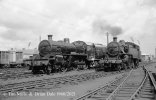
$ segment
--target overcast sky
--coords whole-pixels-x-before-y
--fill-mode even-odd
[[[100,43],[106,45],[106,32],[108,31],[110,34],[110,40],[112,40],[112,35],[117,35],[119,39],[123,39],[130,42],[134,41],[137,45],[140,42],[142,53],[149,54],[154,54],[154,49],[156,46],[156,0],[0,0],[0,46],[1,50],[5,49],[16,48],[18,49],[23,48],[28,48],[29,41],[31,43],[30,48],[34,48],[38,47],[39,42],[39,38],[41,35],[41,39],[47,39],[47,34],[53,34],[53,40],[61,40],[66,37],[70,38],[70,41],[82,40],[84,41]]]

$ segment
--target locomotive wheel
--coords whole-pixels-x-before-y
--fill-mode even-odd
[[[123,70],[127,70],[128,69],[126,64],[124,63],[122,63],[122,68]]]
[[[36,66],[33,66],[32,69],[32,73],[34,74],[38,74],[39,71]]]
[[[86,70],[88,69],[88,66],[87,65],[83,65],[83,69]]]
[[[2,68],[8,68],[8,65],[3,65]]]
[[[79,65],[78,65],[74,63],[73,62],[71,66],[72,70],[76,71],[79,70]]]
[[[55,72],[57,72],[61,71],[61,67],[63,66],[60,65],[54,65],[55,67],[54,66]]]
[[[68,63],[66,62],[64,63],[63,63],[60,69],[61,72],[67,72],[69,70]]]
[[[68,69],[66,67],[62,66],[61,69],[62,72],[67,72]]]
[[[37,71],[33,69],[32,68],[32,73],[35,74],[37,74]]]
[[[47,74],[49,75],[51,71],[51,67],[49,66],[47,66],[46,71]]]
[[[122,65],[121,64],[117,64],[117,68],[120,73],[121,70]]]
[[[108,65],[107,64],[104,68],[104,71],[108,72]]]
[[[133,67],[130,67],[134,69],[135,67],[133,61],[131,65]]]
[[[137,69],[139,65],[139,61],[137,59],[135,63],[137,63],[135,65]]]
[[[91,63],[91,67],[93,68],[98,67],[98,62],[96,61],[92,62]]]
[[[79,69],[79,65],[75,66],[77,67],[73,67],[74,72],[75,71],[78,71]]]
[[[94,63],[92,61],[90,64],[90,68],[93,68],[94,67]]]
[[[28,64],[29,65],[25,65],[30,69],[27,70],[32,70],[33,66],[31,66]]]
[[[41,71],[46,74],[47,72],[47,68],[44,67],[43,66]]]
[[[97,61],[95,61],[94,64],[95,67],[99,67],[97,66],[99,65]]]
[[[131,69],[131,65],[128,61],[126,65],[128,68],[129,69]]]

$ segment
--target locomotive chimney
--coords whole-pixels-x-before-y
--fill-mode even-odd
[[[69,38],[64,38],[64,42],[66,43],[70,43],[70,42]]]
[[[115,37],[117,36],[113,37],[113,41],[116,42],[117,42],[117,37]]]
[[[54,35],[48,35],[48,40],[52,40],[52,36]]]

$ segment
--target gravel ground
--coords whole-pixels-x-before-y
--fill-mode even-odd
[[[17,73],[25,71],[28,71],[29,68],[28,67],[25,67],[21,68],[6,68],[0,69],[0,74],[11,73]]]
[[[33,93],[33,96],[30,95],[32,94],[28,94],[31,96],[21,96],[23,95],[17,96],[12,96],[8,98],[3,99],[6,100],[73,100],[78,97],[83,95],[84,94],[101,86],[105,85],[110,82],[122,76],[122,74],[118,74],[120,75],[115,75],[107,77],[105,77],[98,79],[92,80],[85,82],[83,82],[77,85],[69,86],[65,87],[52,90],[47,91],[49,92],[43,90]],[[33,92],[29,92],[31,93]],[[26,95],[28,95],[27,93]]]
[[[49,75],[43,74],[43,76],[37,77],[26,78],[20,79],[9,80],[5,81],[1,81],[0,84],[1,85],[9,84],[16,83],[24,82],[38,80],[46,79],[51,78],[61,77],[71,75],[79,75],[85,73],[90,73],[95,71],[93,70],[88,70],[84,71],[74,71],[63,73],[56,73]]]
[[[152,73],[156,73],[156,63],[152,63],[152,64],[149,65],[151,66],[146,66],[147,70],[151,71]]]

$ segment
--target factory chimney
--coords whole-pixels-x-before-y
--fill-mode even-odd
[[[69,38],[64,38],[64,42],[66,43],[70,43],[70,42]]]
[[[113,41],[116,42],[117,42],[117,37],[115,37],[117,36],[113,37]]]
[[[52,36],[54,35],[48,35],[48,40],[52,40]]]

